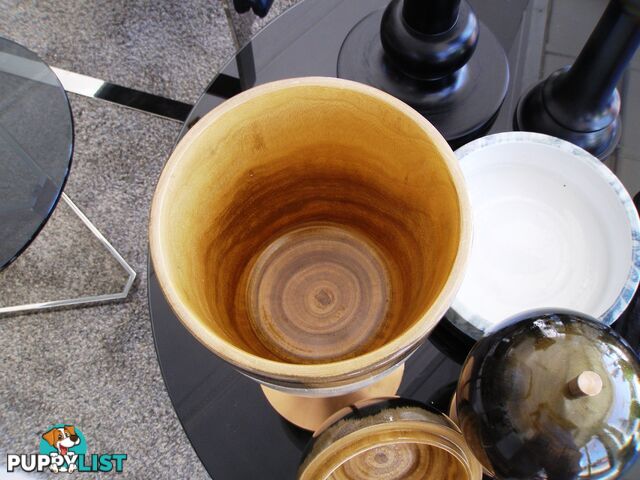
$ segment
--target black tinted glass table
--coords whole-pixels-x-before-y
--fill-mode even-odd
[[[7,39],[0,38],[0,271],[4,268],[26,248],[42,228],[51,214],[60,196],[69,173],[73,146],[73,127],[70,107],[66,93],[53,71],[31,51]]]
[[[245,377],[211,353],[189,334],[173,314],[162,294],[151,265],[149,265],[149,298],[154,336],[162,373],[175,410],[194,448],[210,475],[216,479],[294,479],[309,434],[287,423],[267,404],[257,383]],[[252,86],[279,79],[311,75],[336,76],[338,55],[344,38],[353,26],[368,14],[385,6],[389,0],[305,0],[278,18],[259,34],[230,61],[213,81],[192,110],[181,133],[180,138],[205,114],[228,98]],[[512,130],[512,119],[517,100],[525,89],[539,78],[544,52],[546,16],[537,0],[471,0],[479,18],[490,27],[507,52],[511,71],[509,92],[491,132]],[[399,394],[446,409],[456,384],[461,365],[470,347],[470,342],[442,321],[427,341],[408,361]],[[640,188],[637,172],[638,157],[633,153],[630,129],[626,128],[621,146],[606,162],[621,178],[633,196]],[[555,69],[572,60],[550,55],[544,58],[544,67]],[[627,111],[622,123],[640,115],[640,102],[634,98],[636,109]],[[630,473],[627,478],[636,478],[637,473]]]

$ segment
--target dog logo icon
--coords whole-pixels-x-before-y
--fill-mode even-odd
[[[70,453],[74,456],[74,452],[68,452],[72,448],[78,446],[81,442],[80,436],[76,434],[76,430],[74,426],[70,425],[62,425],[64,426],[55,427],[42,434],[42,438],[52,447],[53,447],[62,458],[66,458]],[[54,462],[50,466],[50,470],[55,473],[59,472],[66,472],[73,473],[77,468],[75,463],[70,463],[67,467],[66,463],[59,467]]]
[[[39,436],[39,453],[25,453],[13,452],[7,454],[6,469],[9,473],[20,470],[27,472],[44,472],[48,470],[54,473],[63,472],[79,474],[105,472],[122,473],[124,469],[124,464],[128,457],[126,453],[117,452],[99,453],[88,453],[88,443],[82,431],[74,425],[59,423],[51,426]],[[4,478],[1,471],[0,477]],[[91,478],[96,478],[94,474]]]

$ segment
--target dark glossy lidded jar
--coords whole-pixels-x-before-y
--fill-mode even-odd
[[[501,479],[539,479],[562,480],[589,478],[608,479],[618,478],[634,461],[638,454],[640,438],[640,365],[637,356],[621,337],[608,327],[586,316],[571,312],[531,314],[481,339],[475,346],[465,362],[456,392],[456,411],[459,425],[468,444],[485,468]]]

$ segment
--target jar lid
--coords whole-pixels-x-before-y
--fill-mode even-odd
[[[459,480],[482,480],[482,468],[469,449],[456,425],[444,415],[419,402],[397,398],[368,400],[356,404],[333,416],[325,427],[317,432],[305,452],[298,474],[299,480],[338,479],[347,479],[351,480],[380,478],[417,480],[449,478]]]
[[[477,458],[499,478],[521,479],[542,478],[616,478],[635,460],[639,448],[640,404],[640,366],[637,355],[613,330],[589,317],[571,312],[531,314],[481,339],[471,351],[463,367],[456,393],[456,414],[464,436]]]

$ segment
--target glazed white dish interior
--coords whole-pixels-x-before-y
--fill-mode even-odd
[[[452,306],[451,319],[457,327],[476,338],[510,316],[530,309],[551,308],[577,310],[591,315],[608,324],[616,320],[630,301],[638,284],[639,244],[640,239],[638,216],[629,195],[615,175],[597,159],[574,145],[550,136],[525,132],[512,132],[488,136],[467,144],[456,152],[466,179],[472,207],[474,228],[470,262],[460,290]]]

